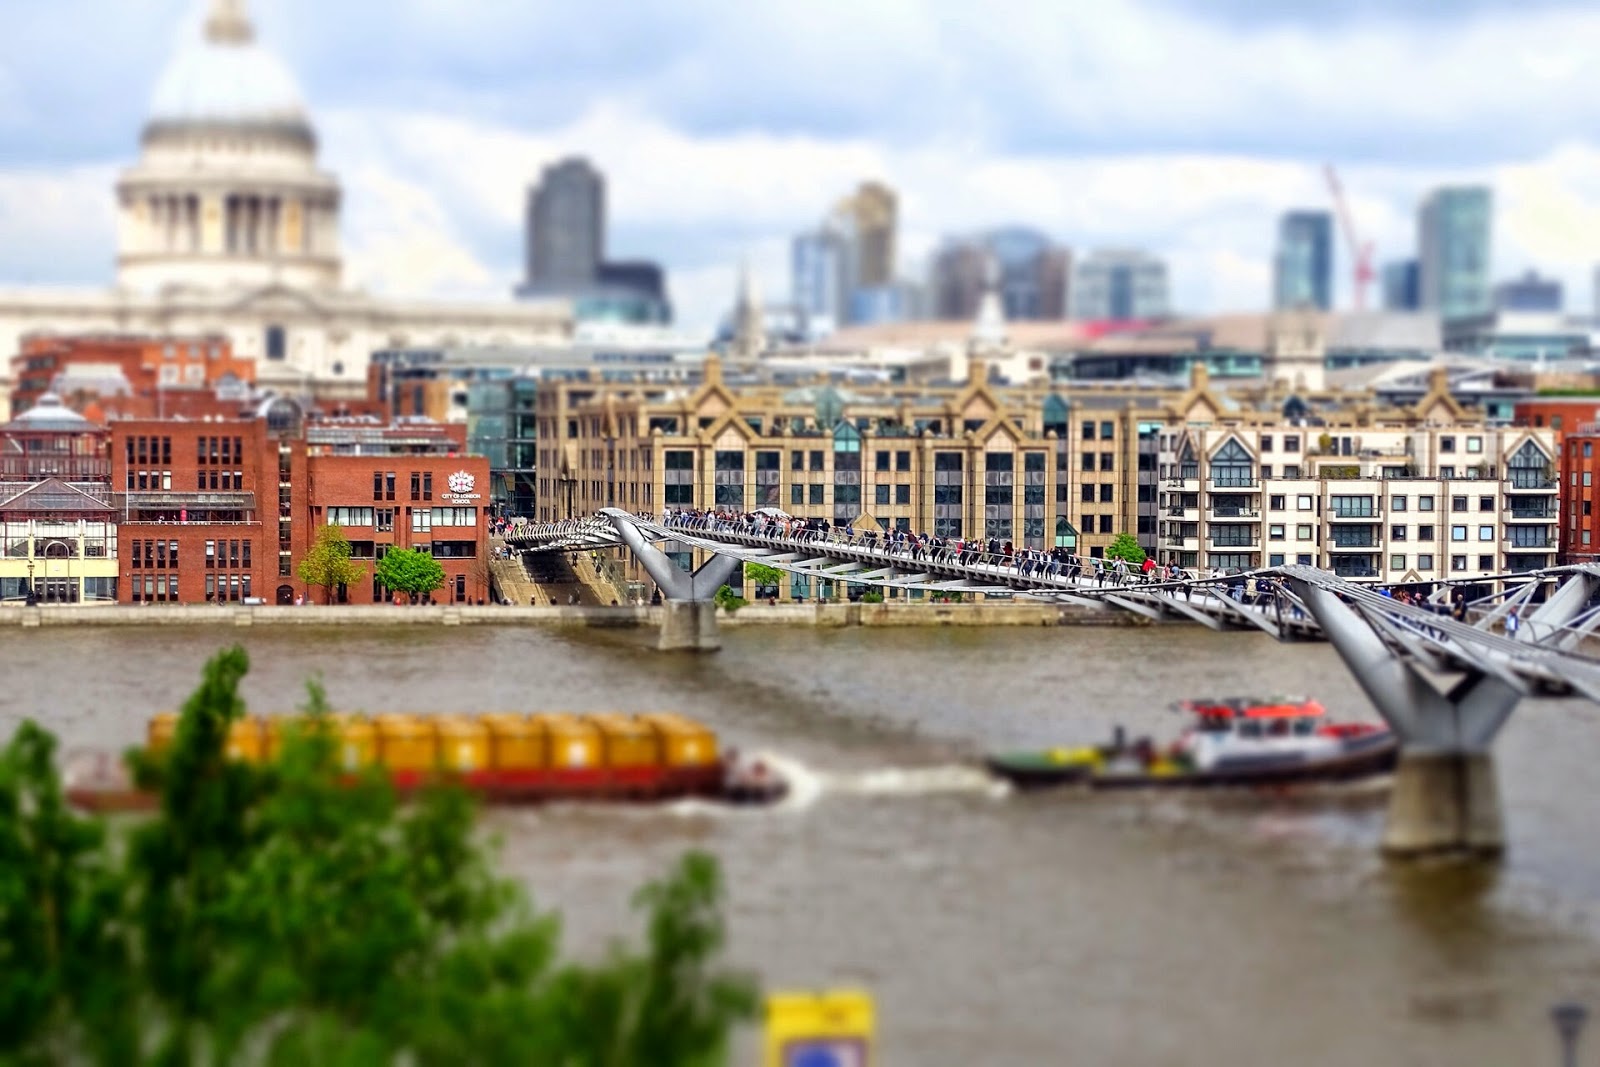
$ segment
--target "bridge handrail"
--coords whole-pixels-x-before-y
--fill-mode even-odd
[[[984,549],[929,545],[926,538],[918,537],[904,541],[872,531],[835,526],[824,529],[809,527],[786,531],[784,536],[775,536],[764,531],[781,528],[782,524],[670,512],[664,521],[646,520],[647,524],[671,535],[672,531],[729,536],[779,549],[816,544],[861,550],[874,555],[944,567],[978,570],[1003,578],[1011,574],[1031,580],[1047,579],[1066,589],[1088,592],[1078,582],[1098,581],[1094,589],[1135,587],[1143,591],[1186,591],[1202,585],[1220,583],[1244,585],[1249,575],[1177,580],[1147,576],[1135,565],[1130,565],[1119,578],[1113,565],[1092,566],[1096,558],[1074,554],[1065,563],[1036,548],[1008,554]],[[838,579],[848,582],[848,575],[841,575]]]

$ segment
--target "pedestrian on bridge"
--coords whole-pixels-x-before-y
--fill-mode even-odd
[[[1520,627],[1520,608],[1517,606],[1513,606],[1507,616],[1505,623],[1505,635],[1513,640],[1517,640]]]

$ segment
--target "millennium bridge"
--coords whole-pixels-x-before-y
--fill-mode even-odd
[[[1091,575],[1053,560],[991,554],[971,547],[940,547],[842,528],[809,529],[775,511],[734,519],[673,513],[661,520],[610,508],[591,518],[521,526],[505,538],[510,549],[530,553],[625,547],[638,559],[664,596],[661,647],[668,650],[709,650],[718,647],[714,595],[747,561],[830,582],[931,593],[1002,594],[1131,612],[1156,620],[1187,620],[1218,630],[1260,630],[1279,640],[1329,640],[1402,745],[1384,840],[1385,851],[1400,855],[1446,852],[1499,853],[1505,837],[1490,745],[1501,727],[1524,697],[1575,696],[1600,702],[1600,661],[1587,642],[1600,624],[1600,565],[1577,565],[1438,584],[1427,605],[1406,603],[1373,586],[1350,582],[1315,567],[1284,566],[1235,575],[1177,581],[1146,581],[1142,575]],[[699,569],[685,572],[657,545],[670,541],[707,555]],[[1452,614],[1446,597],[1463,585],[1499,587]],[[1505,626],[1514,611],[1521,625]]]

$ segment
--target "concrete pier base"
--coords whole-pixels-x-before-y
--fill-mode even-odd
[[[716,617],[717,605],[710,601],[664,600],[658,646],[661,651],[689,651],[708,652],[720,649],[720,635]]]
[[[1498,856],[1504,849],[1504,828],[1493,758],[1489,751],[1458,751],[1402,750],[1396,771],[1382,846],[1386,855],[1399,858],[1435,855]]]

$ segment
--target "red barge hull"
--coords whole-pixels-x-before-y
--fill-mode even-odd
[[[701,798],[739,804],[772,803],[787,793],[781,781],[750,783],[730,782],[726,766],[721,763],[688,767],[639,766],[521,770],[487,770],[455,774],[408,771],[389,772],[390,782],[403,797],[437,783],[457,784],[488,805],[520,805],[572,800],[610,802],[656,802],[688,798]],[[69,803],[83,810],[106,812],[149,810],[158,805],[156,795],[119,785],[88,782],[69,787],[65,792]]]

